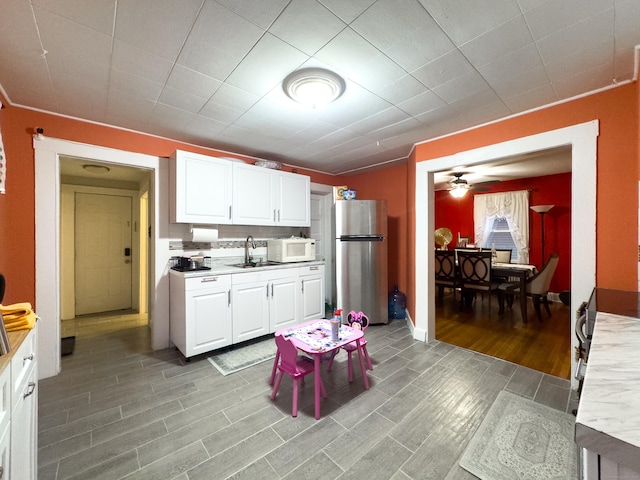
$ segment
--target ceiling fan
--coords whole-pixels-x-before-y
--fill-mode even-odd
[[[459,198],[463,197],[470,189],[479,192],[485,192],[489,191],[488,186],[501,182],[498,180],[491,180],[477,183],[473,185],[470,185],[467,180],[461,177],[469,172],[453,172],[454,179],[453,179],[448,182],[451,187],[449,190],[452,196]]]

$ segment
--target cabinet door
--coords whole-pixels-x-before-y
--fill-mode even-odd
[[[310,226],[310,178],[307,176],[285,172],[277,172],[275,177],[277,184],[274,188],[274,193],[276,196],[275,203],[277,211],[276,218],[276,224],[280,226],[297,226],[306,227]]]
[[[313,319],[324,318],[325,314],[324,274],[317,274],[315,275],[309,275],[301,277],[301,302],[302,316],[301,321],[304,321]]]
[[[233,204],[232,215],[234,224],[247,225],[274,225],[276,213],[273,204],[272,181],[273,171],[262,167],[239,163],[233,163]]]
[[[9,469],[10,465],[9,458],[10,425],[11,405],[11,396],[12,392],[11,383],[11,368],[7,367],[0,373],[0,472],[0,479],[5,479],[9,478]]]
[[[13,409],[10,426],[11,431],[10,448],[10,474],[9,478],[18,480],[25,479],[37,479],[37,473],[37,415],[37,387],[36,383],[38,371],[34,368],[22,386],[17,402]]]
[[[9,426],[7,425],[0,433],[0,479],[4,480],[9,478],[10,460],[9,462],[10,448],[10,435]]]
[[[178,223],[223,224],[230,224],[232,219],[230,213],[232,197],[232,166],[234,162],[222,159],[187,152],[177,151],[172,159],[171,168],[171,221]]]
[[[261,336],[269,333],[269,284],[266,282],[258,282],[237,285],[233,285],[232,290],[233,330],[233,343],[237,343]]]
[[[278,330],[298,323],[298,298],[297,293],[299,289],[299,278],[296,271],[295,277],[284,278],[271,281],[269,286],[270,290],[270,303],[269,307],[270,313],[270,332],[274,332]]]
[[[231,310],[229,302],[229,288],[223,289],[201,290],[189,293],[186,321],[188,322],[187,329],[187,344],[188,356],[196,355],[232,344],[232,329]]]

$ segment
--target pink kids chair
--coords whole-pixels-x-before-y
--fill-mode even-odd
[[[347,324],[353,328],[360,329],[364,332],[369,325],[369,320],[367,316],[361,312],[357,312],[351,311],[347,316]],[[348,353],[348,378],[349,382],[353,382],[353,376],[352,353],[357,350],[357,342],[354,341],[341,347],[343,349]],[[366,347],[367,343],[366,339],[363,336],[360,340],[360,344],[366,360],[368,369],[372,371],[373,367],[371,360]],[[326,370],[331,371],[335,354],[331,356]]]
[[[304,377],[314,371],[314,360],[303,355],[298,355],[298,351],[291,341],[281,335],[277,335],[275,339],[278,350],[280,361],[277,367],[278,373],[271,395],[271,399],[275,400],[284,372],[293,378],[293,383],[292,416],[297,418],[299,381],[304,381]],[[322,379],[320,380],[321,394],[325,399],[327,395]]]

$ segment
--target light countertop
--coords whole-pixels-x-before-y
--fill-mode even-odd
[[[196,277],[214,275],[234,274],[241,273],[292,268],[319,265],[324,265],[326,261],[322,260],[276,264],[272,264],[247,268],[232,266],[233,264],[242,263],[244,259],[229,258],[227,259],[216,259],[212,264],[211,270],[200,270],[180,272],[174,270],[170,270],[171,274],[181,275],[189,278]]]
[[[594,333],[576,419],[575,440],[578,445],[609,459],[640,473],[640,319],[606,313],[597,313]]]

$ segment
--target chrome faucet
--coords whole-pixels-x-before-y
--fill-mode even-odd
[[[245,247],[245,265],[248,265],[251,261],[251,257],[249,254],[249,247],[251,244],[251,248],[255,249],[256,248],[256,244],[254,238],[250,235],[249,235],[246,240]]]

